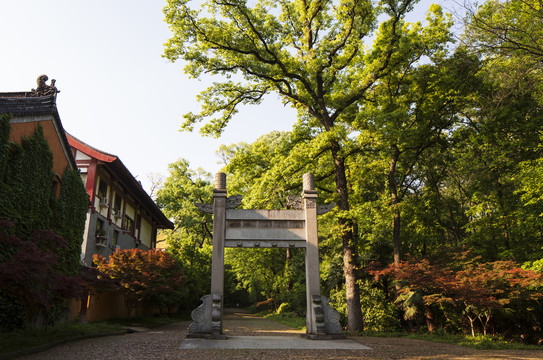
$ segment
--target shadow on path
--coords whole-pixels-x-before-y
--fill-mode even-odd
[[[306,331],[296,329],[284,324],[253,315],[244,309],[229,308],[225,308],[223,313],[224,317],[224,331],[227,336],[299,336]]]
[[[226,339],[218,340],[186,338],[181,344],[180,349],[187,350],[233,349],[254,350],[314,350],[371,350],[370,348],[352,340],[347,339],[333,340],[310,340],[301,336],[305,331],[295,329],[287,325],[278,322],[255,316],[242,309],[225,309],[223,313],[224,325],[224,331],[227,337]]]

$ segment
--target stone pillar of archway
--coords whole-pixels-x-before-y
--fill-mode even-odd
[[[213,338],[220,338],[223,334],[223,305],[224,283],[224,248],[226,225],[226,200],[227,196],[226,183],[226,174],[218,172],[215,176],[215,187],[213,193],[214,202],[213,203],[213,238],[212,261],[211,288],[211,334]]]
[[[319,316],[313,312],[313,298],[320,297],[320,278],[319,261],[318,240],[317,217],[317,192],[315,188],[315,182],[313,174],[307,172],[303,177],[303,191],[302,195],[303,201],[303,207],[305,215],[305,224],[306,244],[305,255],[306,277],[306,298],[307,302],[306,323],[306,329],[308,334],[321,334],[325,329],[318,329],[317,324],[324,321],[315,318]]]

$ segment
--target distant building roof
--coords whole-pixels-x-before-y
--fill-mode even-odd
[[[143,188],[140,182],[134,178],[134,177],[117,156],[107,153],[89,145],[69,134],[67,134],[69,143],[72,147],[96,159],[112,173],[119,181],[121,183],[144,205],[158,224],[158,228],[169,229],[173,229],[174,227],[173,223],[165,216],[152,199]]]
[[[9,95],[16,94],[18,93],[0,93],[0,113],[11,113],[14,115],[30,115],[53,114],[56,110],[56,106],[55,99],[53,95],[41,97],[9,97]]]
[[[42,75],[37,78],[38,87],[28,92],[8,92],[0,93],[0,114],[10,114],[17,117],[36,115],[51,115],[56,129],[62,145],[65,150],[65,154],[72,168],[76,170],[77,166],[69,145],[65,132],[60,119],[56,105],[56,96],[59,91],[55,86],[55,80],[51,80],[51,86],[45,83],[48,79],[47,75]]]

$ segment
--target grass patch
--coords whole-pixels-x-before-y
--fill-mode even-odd
[[[377,332],[365,331],[360,335],[364,336],[383,337],[407,337],[407,338],[454,344],[480,350],[542,350],[541,346],[525,344],[506,340],[500,337],[488,336],[481,335],[474,337],[468,335],[436,333],[420,333],[398,332]]]
[[[510,341],[499,337],[487,336],[480,335],[475,337],[467,336],[463,336],[463,339],[457,344],[464,346],[471,347],[476,349],[487,350],[542,350],[543,348],[541,346],[533,345]]]
[[[80,336],[84,336],[113,333],[123,331],[124,327],[118,324],[104,323],[103,322],[82,324],[78,322],[69,322],[45,329],[29,328],[0,334],[0,353],[4,354],[27,349],[66,339]]]
[[[267,319],[279,322],[294,328],[298,330],[306,330],[306,319],[299,316],[293,313],[288,312],[284,312],[279,314],[271,312],[272,313],[258,313],[254,315],[263,317]]]

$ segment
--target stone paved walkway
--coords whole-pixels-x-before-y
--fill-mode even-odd
[[[114,360],[118,359],[135,360],[143,359],[180,360],[208,360],[212,359],[223,360],[237,359],[280,360],[286,359],[307,360],[336,359],[439,359],[456,360],[475,359],[528,360],[543,359],[543,351],[479,351],[453,345],[401,338],[387,338],[355,337],[351,338],[369,347],[373,350],[295,350],[288,349],[258,350],[225,349],[194,349],[180,350],[179,347],[186,335],[189,322],[180,322],[141,332],[124,335],[90,339],[64,344],[43,352],[19,358],[21,360],[88,360],[103,359]],[[299,332],[279,323],[259,318],[240,312],[234,313],[225,320],[226,335],[247,336],[264,335],[299,336]]]

